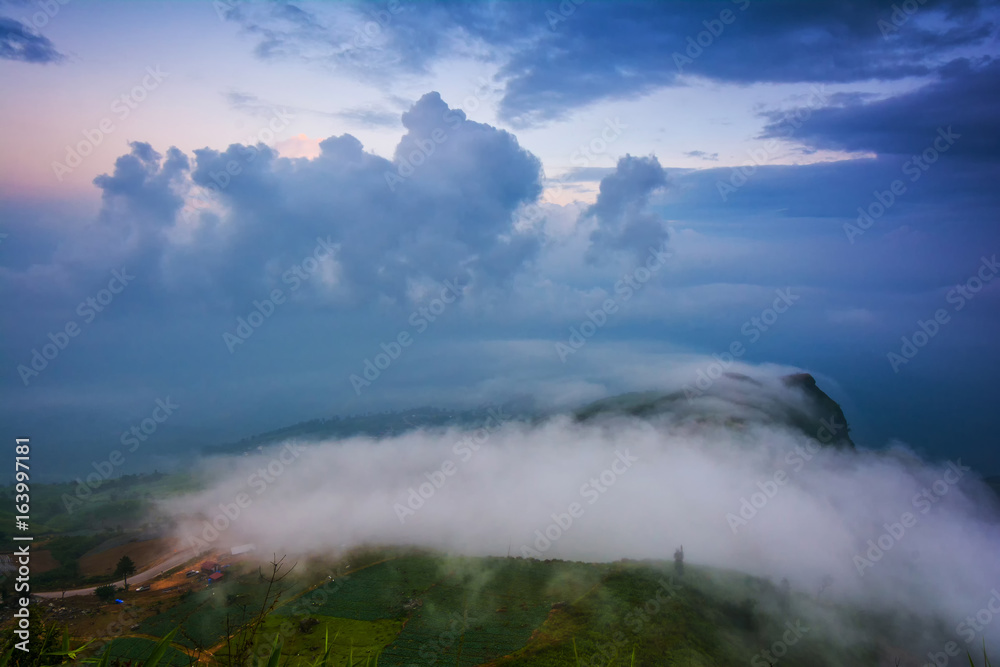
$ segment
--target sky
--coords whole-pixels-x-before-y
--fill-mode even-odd
[[[963,460],[984,475],[1000,473],[995,427],[998,315],[1000,80],[997,3],[967,0],[852,3],[834,2],[439,2],[305,3],[9,1],[0,4],[0,126],[0,288],[4,297],[0,424],[52,451],[47,475],[82,476],[110,450],[130,444],[127,466],[160,465],[209,445],[312,418],[425,405],[478,407],[530,396],[542,406],[565,407],[625,391],[709,382],[732,363],[811,373],[843,407],[860,448],[905,444],[935,461]]]

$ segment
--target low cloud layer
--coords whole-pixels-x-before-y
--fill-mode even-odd
[[[382,440],[360,439],[304,445],[291,442],[251,457],[207,461],[211,489],[174,501],[167,509],[179,519],[179,536],[194,546],[218,548],[253,541],[264,553],[331,554],[359,544],[416,544],[450,552],[603,561],[631,558],[669,559],[681,544],[690,562],[790,580],[795,589],[813,594],[825,585],[828,598],[878,612],[906,611],[955,634],[958,625],[985,606],[993,589],[1000,587],[1000,563],[990,555],[1000,550],[1000,526],[995,500],[962,461],[924,462],[900,443],[880,452],[820,445],[830,439],[822,429],[811,437],[786,423],[794,409],[809,405],[804,395],[775,378],[757,375],[759,384],[721,379],[708,391],[651,420],[609,416],[580,423],[562,415],[533,425],[506,420],[502,411],[485,412],[482,429],[414,432]],[[989,645],[1000,641],[1000,622],[982,627]],[[836,432],[845,426],[826,418],[825,425]]]

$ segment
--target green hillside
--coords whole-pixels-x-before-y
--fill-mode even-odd
[[[416,664],[472,665],[710,665],[718,667],[745,665],[796,627],[799,631],[783,664],[815,667],[877,664],[879,647],[861,644],[845,650],[810,618],[810,614],[839,612],[770,582],[734,572],[688,565],[679,578],[672,562],[626,562],[598,564],[513,558],[462,558],[413,553],[377,563],[327,583],[277,607],[258,641],[262,653],[273,644],[274,633],[284,624],[284,655],[308,660],[320,654],[327,634],[334,644],[332,655],[363,660],[378,655],[379,666],[406,667]],[[858,628],[872,620],[857,618]]]

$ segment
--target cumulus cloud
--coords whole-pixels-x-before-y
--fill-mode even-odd
[[[147,143],[133,143],[131,153],[118,159],[113,174],[98,177],[94,183],[103,190],[103,207],[99,221],[106,231],[123,237],[143,261],[159,267],[160,281],[169,286],[196,283],[226,299],[240,300],[274,284],[277,277],[322,238],[340,248],[338,298],[356,302],[379,296],[403,301],[412,282],[452,280],[467,276],[482,286],[506,280],[535,254],[539,242],[532,230],[514,229],[514,213],[541,193],[541,163],[505,131],[468,120],[462,112],[450,109],[436,92],[421,97],[401,118],[406,130],[391,161],[368,152],[356,138],[348,134],[319,142],[320,155],[314,159],[286,158],[264,145],[233,144],[224,150],[205,148],[194,151],[193,159],[172,147],[164,158]]]
[[[852,151],[869,151],[881,154],[920,154],[937,140],[939,148],[946,145],[949,155],[995,159],[1000,151],[1000,128],[995,110],[1000,102],[1000,60],[986,58],[977,62],[962,58],[951,61],[940,69],[935,80],[910,92],[874,101],[861,96],[849,96],[833,99],[830,106],[810,111],[809,120],[794,127],[783,121],[787,113],[768,114],[770,122],[765,128],[764,137],[792,137],[813,148]],[[939,138],[939,130],[945,130],[946,141]]]
[[[595,258],[598,252],[610,249],[630,251],[640,257],[648,254],[650,248],[659,248],[668,237],[665,223],[660,216],[649,210],[649,199],[651,195],[666,186],[666,174],[655,156],[637,157],[627,155],[618,161],[616,170],[602,179],[596,203],[585,212],[583,219],[592,218],[596,223],[596,228],[591,235],[591,257]]]
[[[266,553],[331,554],[358,544],[415,544],[464,554],[499,555],[605,561],[627,558],[667,559],[682,544],[689,561],[779,579],[786,576],[797,589],[813,593],[830,581],[830,598],[876,612],[905,612],[949,629],[980,608],[1000,579],[1000,563],[988,556],[1000,548],[997,507],[978,478],[959,461],[936,463],[921,460],[902,445],[878,452],[830,446],[827,432],[794,427],[794,415],[811,408],[833,431],[846,428],[833,411],[824,416],[797,386],[758,371],[755,377],[720,377],[705,392],[641,419],[604,414],[582,422],[563,415],[532,424],[504,420],[503,412],[487,412],[480,429],[412,432],[398,437],[284,445],[256,456],[208,462],[209,490],[175,500],[168,509],[180,521],[179,536],[198,548],[254,542]],[[219,518],[242,492],[250,499],[237,519]],[[988,644],[1000,640],[1000,626],[987,627]]]

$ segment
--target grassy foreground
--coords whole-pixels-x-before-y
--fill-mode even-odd
[[[252,567],[232,574],[230,581],[179,597],[173,605],[139,621],[132,631],[101,645],[86,637],[72,638],[53,625],[35,628],[33,635],[47,637],[28,655],[4,645],[1,667],[89,662],[110,665],[263,664],[407,667],[418,665],[573,666],[685,665],[693,667],[777,664],[765,650],[783,643],[780,664],[809,666],[878,665],[887,658],[884,647],[860,642],[846,648],[809,613],[818,604],[771,582],[739,573],[687,565],[679,577],[672,562],[626,562],[599,564],[508,558],[469,558],[417,552],[372,552],[345,575],[314,566],[283,579],[278,588]],[[236,661],[238,640],[249,640],[248,660]],[[823,610],[851,620],[850,612],[827,605]],[[857,616],[858,629],[873,622],[869,616]],[[262,623],[250,630],[257,615]]]

